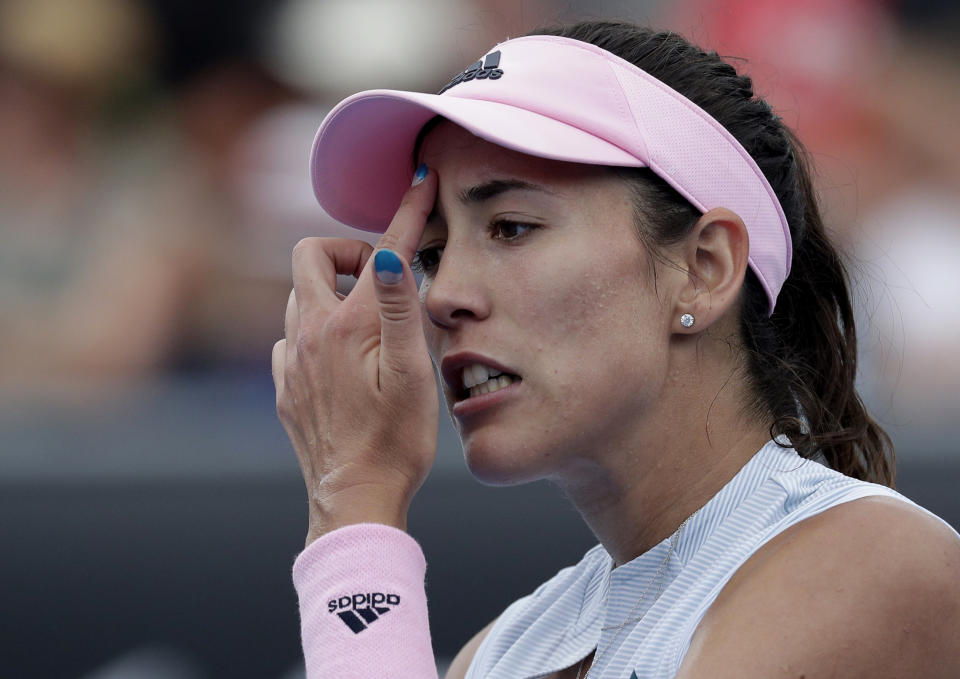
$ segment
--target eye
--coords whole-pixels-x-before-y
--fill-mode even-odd
[[[411,263],[411,269],[416,273],[423,275],[434,275],[438,267],[443,251],[443,246],[433,246],[418,250],[415,254]]]
[[[506,241],[511,241],[521,239],[539,227],[539,225],[508,220],[498,220],[491,223],[490,228],[491,235],[494,239]]]

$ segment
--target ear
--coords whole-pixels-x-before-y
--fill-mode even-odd
[[[726,313],[739,297],[748,265],[749,247],[749,236],[743,222],[737,214],[726,208],[714,208],[705,213],[696,223],[684,243],[681,254],[687,273],[687,277],[677,296],[673,323],[675,332],[691,334],[709,327]],[[680,320],[684,314],[693,315],[694,323],[687,328]]]

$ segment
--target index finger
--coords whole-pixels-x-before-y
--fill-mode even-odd
[[[435,171],[431,171],[422,162],[414,177],[414,183],[406,193],[388,228],[378,241],[377,249],[386,248],[394,251],[409,263],[412,259],[420,242],[427,220],[434,207],[437,190],[437,176]]]

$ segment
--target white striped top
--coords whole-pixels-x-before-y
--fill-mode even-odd
[[[598,544],[576,565],[562,570],[531,594],[509,605],[480,646],[466,675],[467,679],[518,679],[538,677],[569,667],[599,647],[589,679],[647,679],[674,678],[699,621],[737,569],[767,541],[795,523],[839,504],[866,496],[885,495],[910,501],[889,488],[852,479],[769,441],[683,528],[669,561],[670,537],[635,559],[613,570],[611,556]],[[660,571],[660,582],[643,593]],[[617,630],[626,619],[636,621]]]

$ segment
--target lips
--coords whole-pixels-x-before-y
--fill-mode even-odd
[[[522,379],[513,369],[491,358],[471,352],[462,352],[445,357],[441,362],[441,374],[451,393],[460,401],[501,388]]]

